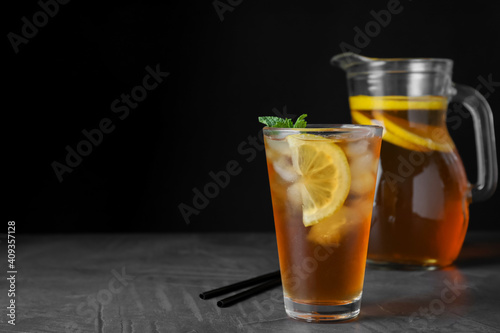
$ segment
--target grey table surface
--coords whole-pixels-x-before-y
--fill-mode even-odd
[[[500,233],[469,233],[456,266],[436,271],[402,271],[367,268],[361,312],[357,319],[341,323],[318,324],[301,322],[288,318],[284,310],[281,287],[277,287],[231,307],[221,309],[216,306],[217,299],[201,300],[198,296],[200,292],[276,270],[279,266],[275,238],[273,233],[251,233],[247,234],[100,234],[70,235],[18,235],[16,246],[16,325],[8,324],[7,307],[8,280],[0,278],[1,301],[0,332],[62,332],[69,333],[98,332],[192,332],[467,332],[500,332]],[[6,255],[1,261],[0,272],[7,277]]]

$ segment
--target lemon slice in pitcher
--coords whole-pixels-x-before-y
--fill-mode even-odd
[[[293,166],[295,170],[301,177],[297,184],[301,192],[303,211],[303,222],[306,227],[319,223],[322,219],[335,213],[341,208],[350,190],[351,177],[349,165],[346,156],[342,149],[331,140],[320,136],[309,134],[288,135],[287,140],[290,147]]]
[[[422,96],[418,97],[398,96],[397,95],[391,96],[374,96],[358,95],[349,97],[349,103],[352,110],[377,110],[390,111],[413,110],[441,110],[447,107],[447,100],[441,96]]]
[[[429,150],[424,147],[413,143],[397,136],[390,132],[384,127],[383,134],[383,140],[393,144],[409,150],[420,151],[424,151]],[[373,120],[367,117],[358,111],[352,111],[351,115],[354,122],[363,125],[375,125],[384,126],[383,119]]]
[[[418,97],[396,96],[371,96],[360,95],[356,96],[351,96],[349,100],[352,111],[351,113],[354,121],[361,124],[376,124],[384,126],[383,140],[409,150],[420,151],[427,151],[431,150],[435,151],[448,152],[453,150],[454,146],[453,142],[444,128],[433,126],[426,124],[411,123],[406,119],[401,119],[395,116],[392,116],[391,111],[413,110],[420,110],[423,112],[432,112],[446,109],[447,104],[447,100],[440,96],[424,96]],[[370,119],[357,110],[368,110],[375,119]]]
[[[449,152],[453,150],[454,146],[453,142],[444,128],[434,126],[419,124],[421,125],[415,124],[410,128],[405,125],[409,122],[388,115],[382,112],[373,112],[376,119],[383,123],[386,130],[399,140],[404,140],[418,147],[424,147],[434,151]]]

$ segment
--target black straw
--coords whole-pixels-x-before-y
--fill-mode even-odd
[[[210,291],[204,292],[199,295],[200,298],[205,300],[211,298],[224,294],[237,290],[257,284],[266,281],[280,277],[280,270],[274,272],[255,277],[253,278],[236,283],[219,288]]]
[[[247,290],[243,292],[237,294],[233,296],[228,297],[217,302],[217,306],[222,308],[227,307],[238,302],[253,296],[264,291],[272,288],[280,284],[281,284],[281,279],[282,278],[278,277]]]

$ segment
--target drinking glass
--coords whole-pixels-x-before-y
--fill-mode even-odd
[[[381,142],[382,128],[378,126],[336,125],[308,125],[308,128],[275,128],[265,127],[263,130],[279,257],[286,313],[292,318],[312,322],[341,320],[353,318],[359,315],[363,284],[371,217]]]

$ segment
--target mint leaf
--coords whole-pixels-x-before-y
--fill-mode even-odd
[[[278,127],[282,128],[284,127],[288,127],[287,119],[286,118],[284,119],[278,117],[272,116],[266,116],[264,117],[259,117],[259,121],[269,127]]]
[[[308,114],[302,114],[296,121],[293,127],[296,128],[305,128],[307,124],[307,122],[303,119],[308,116],[306,115]]]
[[[268,127],[283,128],[302,128],[306,127],[307,122],[303,119],[307,116],[307,114],[303,114],[296,120],[295,125],[290,118],[282,118],[274,116],[268,116],[260,117],[258,118],[259,122],[263,123],[264,124]]]

